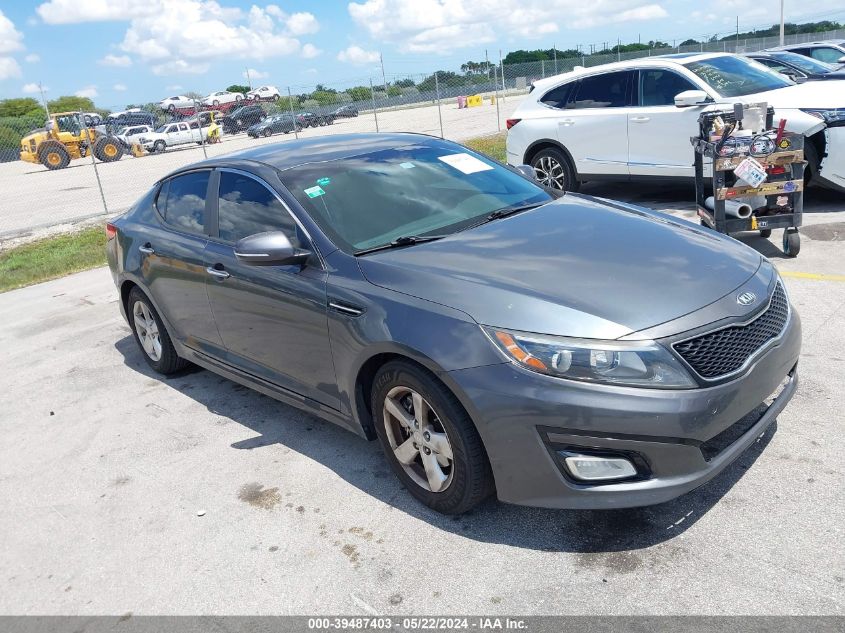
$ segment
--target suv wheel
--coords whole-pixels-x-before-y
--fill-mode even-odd
[[[458,514],[471,510],[493,491],[492,474],[482,442],[472,421],[455,396],[427,372],[408,362],[394,360],[380,369],[374,380],[371,403],[377,434],[392,470],[413,496],[432,509],[448,514]]]
[[[574,171],[569,160],[562,151],[556,148],[546,148],[535,154],[530,163],[535,173],[536,180],[547,187],[564,191],[577,191],[579,184],[576,179]]]
[[[153,151],[158,153],[162,153],[166,150],[166,144],[163,140],[159,140],[154,143],[153,147]]]

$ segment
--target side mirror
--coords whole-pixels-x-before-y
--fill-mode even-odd
[[[676,95],[674,99],[675,106],[681,108],[703,105],[712,101],[712,100],[707,93],[701,90],[687,90]]]
[[[246,264],[259,266],[266,265],[278,265],[303,264],[311,254],[309,251],[295,248],[285,234],[279,231],[273,231],[252,235],[239,240],[235,246],[234,254],[239,261]]]
[[[841,56],[837,61],[837,63],[841,64],[845,64],[845,56]]]
[[[533,168],[529,165],[525,164],[522,164],[515,167],[515,169],[527,178],[533,181],[536,180],[536,174]]]

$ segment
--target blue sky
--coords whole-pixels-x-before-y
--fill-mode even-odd
[[[779,0],[589,0],[315,0],[279,0],[275,2],[228,0],[4,0],[0,6],[0,98],[38,95],[36,84],[46,86],[48,99],[67,94],[90,95],[98,106],[116,110],[131,102],[149,102],[190,90],[206,94],[234,83],[246,83],[245,69],[251,69],[253,85],[269,84],[301,93],[319,83],[341,87],[381,80],[380,53],[388,78],[438,69],[457,69],[464,60],[483,61],[485,48],[493,60],[501,50],[586,46],[606,42],[661,39],[669,42],[733,31],[738,14],[741,30],[770,25],[779,10]],[[845,19],[841,0],[818,0],[812,4],[786,0],[787,20]]]

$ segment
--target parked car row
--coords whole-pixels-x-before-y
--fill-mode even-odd
[[[507,121],[507,162],[512,165],[530,164],[543,184],[557,189],[574,190],[583,182],[601,179],[633,179],[693,178],[691,137],[698,134],[698,116],[707,109],[732,107],[736,103],[765,102],[774,107],[776,120],[786,119],[786,131],[805,134],[806,181],[845,191],[845,82],[810,81],[798,85],[771,69],[743,56],[720,53],[684,53],[626,61],[586,68],[540,80]]]

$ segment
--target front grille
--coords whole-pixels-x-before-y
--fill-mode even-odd
[[[768,308],[751,322],[744,325],[730,326],[689,340],[674,344],[673,347],[700,376],[707,379],[715,379],[738,371],[764,345],[781,334],[787,321],[789,312],[788,301],[782,285],[778,281]]]

